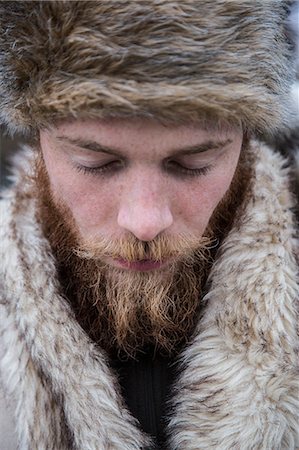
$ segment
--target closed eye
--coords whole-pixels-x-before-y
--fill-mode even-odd
[[[124,162],[120,160],[114,160],[98,166],[87,165],[75,163],[75,169],[81,173],[90,174],[106,174],[110,173],[112,174],[117,172],[124,167]]]
[[[187,167],[183,165],[179,162],[175,160],[168,160],[165,164],[165,170],[169,173],[180,176],[185,176],[189,177],[200,176],[206,175],[213,167],[212,165],[208,165],[201,167],[193,168]]]

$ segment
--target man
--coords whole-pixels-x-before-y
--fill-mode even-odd
[[[1,379],[5,412],[1,422],[6,448],[39,449],[256,449],[298,449],[298,361],[297,320],[298,282],[293,197],[289,189],[288,161],[261,142],[288,129],[293,119],[290,95],[293,79],[292,46],[284,31],[291,2],[156,1],[5,2],[0,5],[0,55],[1,119],[11,131],[27,133],[31,142],[16,162],[14,187],[4,193],[1,205]]]

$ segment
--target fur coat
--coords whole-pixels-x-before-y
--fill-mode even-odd
[[[206,295],[204,314],[200,320],[193,340],[180,357],[180,372],[173,391],[171,412],[168,425],[168,448],[174,450],[294,450],[299,448],[298,425],[299,404],[297,319],[299,294],[296,255],[298,251],[292,212],[293,200],[288,189],[288,170],[283,158],[265,145],[253,141],[252,146],[256,156],[251,198],[236,218],[233,228],[222,244],[210,274],[209,291]],[[53,256],[36,219],[36,207],[26,175],[28,162],[26,158],[20,165],[15,187],[3,194],[0,212],[1,223],[0,240],[0,311],[1,387],[12,408],[16,434],[4,428],[4,417],[0,423],[1,442],[12,442],[14,436],[21,450],[132,450],[153,448],[124,404],[116,377],[109,366],[106,356],[87,336],[76,321],[69,305],[60,295]]]

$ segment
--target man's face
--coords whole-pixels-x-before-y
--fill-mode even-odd
[[[221,220],[239,202],[231,199],[239,195],[239,177],[234,177],[242,144],[241,130],[220,128],[207,130],[197,125],[169,127],[147,120],[114,120],[93,120],[64,123],[48,131],[41,132],[40,139],[43,159],[39,163],[37,173],[38,194],[46,208],[42,218],[62,272],[67,298],[73,298],[72,304],[82,325],[104,348],[116,347],[130,354],[149,343],[170,352],[187,339],[194,327],[200,304],[201,291],[210,262],[207,247],[221,229]]]
[[[158,236],[165,235],[171,237],[181,234],[193,235],[198,238],[202,236],[215,209],[228,190],[237,166],[242,143],[242,132],[238,129],[229,129],[206,130],[196,125],[167,127],[153,121],[139,119],[129,120],[111,119],[108,121],[94,120],[67,122],[48,131],[41,131],[40,136],[41,147],[54,198],[63,202],[71,212],[83,240],[91,241],[97,238],[118,239],[132,235],[141,241],[152,241]],[[134,270],[150,269],[156,267],[150,265],[142,267],[132,264],[128,267],[121,261],[111,259],[110,264]]]

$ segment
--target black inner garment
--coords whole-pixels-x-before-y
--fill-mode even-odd
[[[166,423],[165,418],[167,411],[167,404],[171,391],[171,387],[174,381],[176,370],[174,358],[165,357],[154,353],[153,349],[150,349],[140,354],[134,359],[123,360],[115,356],[111,358],[111,363],[118,376],[124,400],[133,416],[138,419],[142,430],[149,434],[153,439],[159,450],[166,449],[166,444],[165,427]]]

